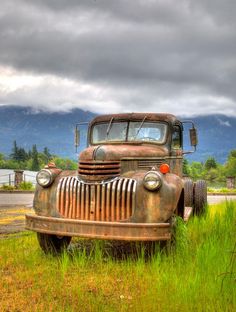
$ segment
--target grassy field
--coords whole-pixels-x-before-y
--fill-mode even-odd
[[[89,244],[85,241],[75,240],[68,253],[64,253],[59,257],[45,256],[39,248],[35,234],[27,233],[20,237],[14,236],[0,240],[0,311],[236,311],[236,211],[236,203],[230,202],[223,204],[209,207],[206,217],[194,218],[186,225],[179,221],[175,250],[171,250],[167,253],[156,246],[156,250],[152,256],[146,257],[144,247],[139,250],[138,246],[132,246],[136,250],[131,253],[120,254],[118,248],[111,248],[110,244],[102,242],[93,242]]]

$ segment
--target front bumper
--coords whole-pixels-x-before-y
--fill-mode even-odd
[[[26,214],[26,229],[42,233],[59,235],[62,236],[77,236],[85,238],[105,239],[112,240],[141,241],[165,241],[171,239],[172,229],[171,223],[130,223],[112,222],[90,221],[50,217],[41,216],[30,214]]]

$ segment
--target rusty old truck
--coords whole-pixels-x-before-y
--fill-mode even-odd
[[[26,228],[37,232],[38,241],[42,249],[46,252],[54,250],[58,252],[69,245],[72,236],[78,236],[82,238],[102,239],[126,241],[169,241],[172,237],[175,217],[178,216],[186,220],[193,214],[199,215],[203,213],[206,205],[206,183],[202,179],[194,182],[190,179],[183,177],[183,156],[196,150],[197,140],[197,130],[191,121],[182,122],[170,114],[131,113],[99,116],[91,121],[88,127],[87,140],[87,147],[79,155],[77,171],[62,170],[51,163],[37,173],[37,183],[33,206],[36,214],[26,214]],[[189,147],[190,151],[183,151],[183,131],[185,127],[190,132]],[[77,145],[79,145],[80,131],[77,125],[75,139]],[[184,124],[190,122],[190,127]]]

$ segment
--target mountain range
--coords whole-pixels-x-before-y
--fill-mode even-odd
[[[16,140],[18,146],[23,147],[27,150],[31,148],[33,144],[36,144],[39,151],[42,151],[44,147],[48,147],[50,152],[59,156],[74,159],[78,158],[74,146],[74,129],[76,123],[89,121],[97,115],[91,112],[75,109],[69,112],[34,112],[30,107],[7,106],[0,106],[0,153],[7,155],[11,153],[13,145],[13,141]],[[210,156],[214,156],[217,161],[223,163],[226,161],[229,151],[236,148],[236,117],[230,117],[223,115],[208,115],[204,116],[198,116],[189,118],[195,123],[198,130],[199,144],[196,153],[187,156],[189,161],[204,161]],[[86,126],[83,127],[81,138],[81,146],[78,152],[86,146]],[[181,120],[188,119],[179,117]]]

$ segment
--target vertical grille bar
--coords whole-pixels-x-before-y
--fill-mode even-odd
[[[82,221],[84,217],[83,214],[82,209],[80,204],[81,192],[81,183],[78,183],[78,189],[76,194],[78,195],[74,197],[77,197],[76,203],[77,201],[76,210],[76,219],[82,219]]]
[[[110,212],[111,217],[111,221],[115,221],[115,210],[116,194],[116,185],[117,181],[113,181],[115,182],[112,182],[112,186],[111,201],[111,214]]]
[[[95,220],[101,220],[101,185],[99,185],[101,184],[97,185],[97,187],[95,191],[96,192],[95,195],[96,200],[95,211],[96,212],[95,215]]]
[[[121,208],[121,218],[122,220],[127,218],[126,209],[125,210],[126,205],[127,195],[127,185],[129,182],[126,178],[123,183],[122,192]]]
[[[106,221],[111,221],[110,216],[110,200],[111,186],[112,186],[110,183],[105,185],[106,187],[106,210],[105,208],[106,214]]]
[[[85,190],[85,185],[83,184],[81,184],[81,191],[80,195],[81,195],[80,200],[81,216],[82,221],[84,219],[86,219],[85,212],[84,202]]]
[[[73,184],[74,180],[75,179],[71,178],[70,183],[70,194],[69,209],[69,218],[74,218],[72,217],[73,213]]]
[[[101,204],[101,221],[105,221],[106,216],[105,211],[106,204],[105,199],[106,199],[105,192],[105,185],[102,185],[101,189],[102,188]]]
[[[85,186],[85,197],[84,199],[85,203],[84,201],[85,211],[86,219],[89,220],[90,220],[90,211],[89,207],[90,201],[90,194],[89,189],[90,187],[87,183]]]
[[[132,197],[132,202],[131,209],[129,213],[131,216],[134,212],[135,208],[135,196],[136,186],[137,182],[133,180],[132,183],[133,184],[132,189],[131,195]]]
[[[104,184],[86,184],[73,177],[65,177],[59,181],[57,189],[57,206],[58,210],[63,217],[71,219],[75,219],[99,221],[119,221],[127,219],[133,214],[135,206],[136,180],[124,178],[117,179]]]
[[[68,183],[66,183],[66,189],[65,187],[66,194],[64,195],[66,195],[65,210],[65,215],[68,215],[70,202],[70,186],[71,176],[68,180]]]
[[[120,220],[121,218],[121,208],[122,210],[121,203],[121,190],[123,179],[120,179],[118,182],[117,189],[117,193],[116,208],[116,220]]]
[[[73,209],[72,218],[74,219],[76,218],[77,198],[76,194],[78,193],[77,190],[78,186],[78,182],[77,184],[75,179],[72,180],[74,180],[73,185]]]

